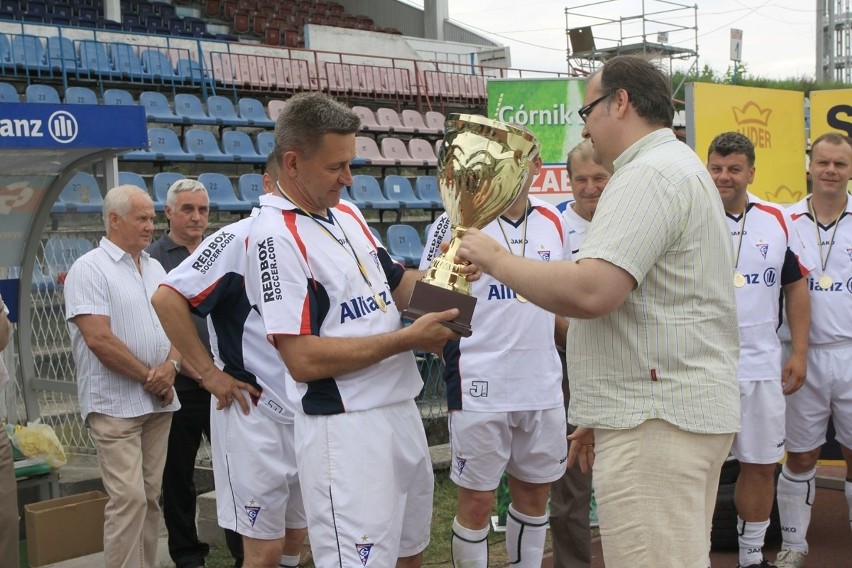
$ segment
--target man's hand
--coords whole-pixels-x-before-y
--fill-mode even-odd
[[[595,440],[594,429],[583,427],[579,427],[571,434],[567,436],[570,443],[567,466],[572,468],[575,463],[579,463],[580,468],[583,473],[587,473],[592,470],[595,457],[595,450],[594,452]]]
[[[782,388],[784,396],[792,394],[802,387],[806,378],[807,366],[807,358],[806,354],[801,355],[793,353],[788,359],[784,366],[781,379]]]
[[[165,395],[161,397],[162,401],[161,406],[164,407],[169,406],[173,402],[175,393],[174,389],[169,389]]]
[[[144,385],[144,389],[149,392],[158,396],[163,397],[167,395],[171,390],[174,384],[176,373],[175,368],[169,360],[165,362],[149,369]]]
[[[469,281],[473,281],[476,274],[480,271],[492,275],[494,267],[504,255],[512,256],[510,252],[489,236],[473,227],[465,230],[461,238],[461,243],[458,250],[456,262],[462,261],[471,263],[470,272],[465,274]]]
[[[454,308],[443,312],[434,312],[425,314],[416,320],[409,326],[402,331],[411,335],[414,349],[435,353],[440,355],[446,342],[452,340],[458,340],[461,336],[443,325],[442,322],[454,320],[459,314],[459,310]]]
[[[247,383],[237,380],[230,375],[216,368],[214,372],[208,376],[201,379],[201,386],[213,395],[217,400],[217,410],[221,410],[229,407],[233,401],[236,401],[244,414],[248,415],[250,411],[250,405],[243,393],[244,391],[255,397],[259,397],[261,393],[258,389]]]

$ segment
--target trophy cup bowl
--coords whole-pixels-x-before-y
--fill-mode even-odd
[[[523,129],[478,115],[462,114],[449,114],[445,124],[445,134],[438,156],[438,183],[444,207],[451,224],[452,237],[448,250],[433,260],[423,279],[416,283],[408,308],[403,313],[404,318],[415,319],[426,313],[456,308],[461,312],[459,316],[445,325],[467,338],[472,332],[470,324],[477,299],[471,295],[471,284],[460,271],[465,265],[454,262],[464,231],[469,228],[481,229],[505,212],[518,197],[529,174],[528,165],[538,156],[540,145],[534,135]]]

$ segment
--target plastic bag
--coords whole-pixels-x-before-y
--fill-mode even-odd
[[[55,469],[67,464],[67,459],[63,447],[51,426],[44,424],[30,424],[26,426],[16,425],[14,434],[10,437],[13,445],[27,458],[40,458],[51,467]]]

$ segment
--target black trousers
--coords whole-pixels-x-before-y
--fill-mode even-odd
[[[168,443],[168,451],[163,476],[162,494],[164,519],[168,533],[169,554],[177,568],[194,568],[204,565],[204,560],[209,551],[209,545],[199,540],[195,521],[196,511],[196,489],[193,478],[196,457],[203,435],[210,439],[210,393],[200,388],[177,392],[182,408],[174,413]],[[242,566],[242,541],[238,534],[228,535],[226,530],[226,542],[231,553],[237,560],[237,567]]]

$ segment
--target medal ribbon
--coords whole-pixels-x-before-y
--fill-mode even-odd
[[[738,241],[735,251],[735,271],[738,267],[738,264],[740,257],[742,243],[747,212],[749,205],[748,199],[747,199],[740,223]]]
[[[828,249],[824,258],[822,252],[822,244],[819,229],[819,223],[811,200],[808,201],[808,207],[814,221],[816,237],[821,264],[821,270],[824,275],[827,264],[834,242],[834,238],[840,221],[846,211],[846,203],[843,208],[835,220],[831,237],[829,241]]]

